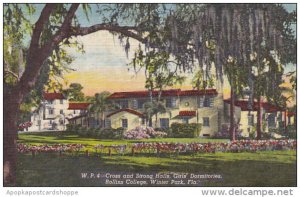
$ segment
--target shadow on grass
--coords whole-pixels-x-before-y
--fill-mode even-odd
[[[85,179],[81,178],[81,173],[98,173],[103,174],[108,173],[146,173],[169,172],[178,172],[208,174],[219,174],[223,177],[222,181],[218,181],[204,180],[204,186],[282,186],[296,186],[296,163],[285,163],[277,161],[248,160],[242,157],[237,160],[227,160],[217,155],[196,155],[192,156],[180,155],[177,157],[172,157],[164,155],[157,157],[153,155],[119,156],[86,157],[68,156],[58,157],[57,154],[42,154],[38,155],[34,158],[29,155],[19,154],[18,160],[17,181],[18,186],[105,186],[103,178],[99,179]],[[240,157],[237,153],[236,157]]]

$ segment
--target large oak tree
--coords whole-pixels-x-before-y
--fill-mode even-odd
[[[179,4],[174,5],[154,4],[111,4],[99,6],[98,12],[102,17],[98,24],[85,27],[80,24],[77,15],[80,4],[45,4],[37,20],[33,25],[27,20],[22,8],[17,4],[7,4],[4,8],[4,38],[9,41],[4,52],[5,67],[4,102],[4,185],[15,184],[16,176],[16,159],[17,119],[20,106],[24,99],[36,86],[46,72],[47,65],[52,64],[51,69],[57,71],[58,63],[62,55],[68,60],[62,47],[71,46],[74,37],[87,35],[99,31],[108,31],[117,36],[123,44],[126,53],[130,48],[130,39],[134,39],[140,42],[145,46],[145,50],[154,49],[159,52],[165,51],[175,56],[178,71],[192,71],[197,64],[206,79],[210,78],[212,67],[210,62],[214,62],[216,69],[215,75],[218,80],[223,81],[223,66],[230,56],[234,58],[238,66],[250,74],[252,65],[249,59],[250,54],[260,53],[262,42],[269,51],[276,51],[284,64],[288,62],[295,62],[296,58],[295,50],[296,42],[290,27],[291,16],[279,4]],[[22,49],[24,58],[24,71],[17,73],[12,68],[19,63],[9,56],[22,56],[15,48]],[[16,43],[22,45],[19,41],[30,36],[30,43],[28,48],[16,47]],[[33,5],[23,5],[29,9],[28,14],[33,14]],[[88,12],[88,5],[82,4],[83,11]],[[215,46],[213,50],[209,47],[211,42]],[[30,31],[22,30],[23,25]]]

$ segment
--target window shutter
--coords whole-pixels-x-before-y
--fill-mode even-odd
[[[138,103],[136,99],[134,99],[133,102],[133,108],[136,109],[138,108]]]
[[[172,107],[176,107],[176,98],[174,97],[171,98],[171,103]]]
[[[198,105],[200,108],[204,107],[204,97],[198,97]]]
[[[214,105],[214,99],[215,98],[211,97],[209,99],[209,107],[213,107]]]

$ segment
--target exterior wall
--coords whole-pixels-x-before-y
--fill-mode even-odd
[[[118,128],[122,127],[122,119],[127,119],[128,123],[128,128],[125,130],[129,130],[134,128],[142,124],[141,119],[139,116],[126,112],[121,112],[116,114],[115,114],[109,117],[109,118],[111,121],[111,127],[115,129]]]
[[[224,111],[223,98],[223,94],[218,94],[217,96],[213,97],[213,106],[211,107],[202,107],[197,109],[198,115],[198,123],[200,123],[202,124],[202,128],[200,134],[201,138],[203,136],[213,136],[214,134],[215,133],[221,130],[221,126],[224,122]],[[209,118],[209,126],[204,126],[203,123],[203,118],[205,117]]]
[[[197,96],[183,96],[179,97],[175,96],[176,100],[176,106],[171,108],[167,108],[167,112],[158,114],[156,120],[156,116],[152,116],[152,125],[154,128],[158,128],[162,127],[160,120],[162,118],[169,118],[169,126],[175,122],[180,123],[184,123],[184,119],[178,117],[180,111],[197,111],[198,117],[196,116],[186,117],[189,118],[189,123],[200,123],[203,125],[203,116],[209,118],[209,126],[203,126],[200,133],[200,136],[208,136],[206,135],[212,136],[216,132],[217,132],[221,129],[221,125],[224,121],[223,102],[223,94],[219,94],[213,97],[213,107],[204,107],[198,108],[198,100]],[[115,114],[110,117],[111,123],[112,128],[116,128],[121,127],[121,118],[128,118],[128,129],[136,128],[134,127],[141,125],[141,118],[135,115],[131,114],[127,112],[122,112]],[[128,107],[137,111],[142,112],[142,109],[133,108],[133,103],[135,98],[124,99],[128,101]],[[172,97],[163,97],[162,100],[165,104],[167,99]],[[115,103],[119,102],[122,99],[117,99],[119,100],[114,100]],[[140,98],[135,99],[140,101]]]
[[[242,136],[247,137],[249,137],[249,132],[251,132],[256,125],[257,123],[257,112],[255,111],[241,111],[241,108],[236,106],[235,107],[235,118],[238,124],[239,124],[239,128],[242,132]],[[283,112],[266,113],[263,108],[262,112],[263,116],[264,117],[266,118],[261,120],[264,122],[262,123],[266,125],[264,130],[262,131],[265,132],[269,132],[269,129],[272,128],[278,128],[279,126],[280,121],[284,121],[284,114],[281,115],[281,119],[279,115]],[[225,114],[226,123],[229,124],[229,120],[230,112],[229,110],[230,106],[229,104],[224,104],[225,106],[224,112]],[[268,116],[271,114],[275,114],[275,127],[268,125]],[[253,115],[253,125],[249,125],[248,122],[248,114]]]
[[[219,110],[215,108],[203,107],[205,108],[199,108],[198,111],[198,123],[201,123],[202,125],[201,129],[200,136],[212,136],[216,131],[217,133],[219,129],[219,125],[218,118],[219,114],[218,112]],[[203,122],[203,118],[209,118],[209,126],[204,126]]]
[[[48,130],[56,129],[54,130],[64,130],[65,128],[65,124],[69,123],[68,122],[66,118],[71,112],[71,110],[68,110],[68,107],[69,103],[67,99],[63,99],[63,104],[60,103],[60,99],[54,99],[51,104],[50,104],[49,100],[45,106],[41,106],[38,112],[33,113],[31,117],[31,122],[34,124],[27,130],[31,131]],[[53,114],[49,114],[49,109],[53,109]],[[64,115],[60,114],[60,110],[63,110]],[[56,128],[52,128],[54,124],[56,124]]]
[[[197,98],[196,96],[192,97],[184,96],[185,97],[180,97],[179,108],[180,110],[187,111],[193,111],[197,109],[198,108],[197,104],[198,106]]]
[[[240,119],[240,127],[239,127],[242,131],[242,136],[247,137],[249,137],[249,132],[251,132],[253,128],[257,123],[257,112],[255,111],[251,111],[250,114],[254,116],[253,121],[253,125],[248,125],[248,118],[249,112],[247,111],[241,111],[240,114],[241,114]]]
[[[68,102],[69,104],[68,100],[64,99],[63,100],[63,104],[60,104],[60,99],[56,99],[54,100],[53,100],[52,104],[49,104],[49,102],[46,106],[45,117],[47,119],[53,119],[58,118],[56,117],[60,115],[60,110],[63,110],[63,113],[66,115],[70,113],[70,110],[68,110]],[[49,109],[53,109],[53,114],[49,114]]]

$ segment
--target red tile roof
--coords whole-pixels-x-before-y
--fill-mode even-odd
[[[209,95],[216,95],[219,93],[215,90],[217,89],[208,89],[204,90],[184,90],[180,91],[180,96],[194,96]]]
[[[65,99],[65,96],[61,93],[50,93],[46,92],[43,94],[43,98],[46,100],[50,100],[61,99]]]
[[[111,113],[106,116],[109,117],[115,114],[122,112],[124,112],[124,111],[138,116],[143,117],[143,114],[139,112],[128,108],[123,108],[125,109],[121,109]]]
[[[92,103],[69,103],[69,105],[68,109],[71,110],[87,110],[88,108],[88,106]]]
[[[295,116],[297,114],[294,112],[287,111],[286,115],[287,113],[287,116]]]
[[[278,111],[282,111],[284,110],[280,107],[270,104],[266,102],[262,102],[262,107],[265,109],[267,113],[270,113]],[[250,111],[250,109],[248,107],[248,100],[238,100],[236,101],[235,102],[235,106],[240,107],[242,111]],[[251,111],[257,111],[258,107],[258,103],[257,101],[253,101],[253,105]],[[225,103],[230,104],[230,99],[225,99],[227,100],[224,100]]]
[[[196,111],[180,111],[179,114],[179,116],[196,116]]]
[[[175,89],[172,89],[168,90],[164,90],[163,89],[161,97],[176,96],[192,96],[211,95],[216,95],[218,94],[216,90],[216,89],[197,90],[187,90]],[[111,99],[115,99],[130,98],[134,98],[149,97],[149,91],[134,91],[130,92],[116,92],[112,94],[107,98]],[[158,96],[158,91],[153,91],[152,95],[155,97]]]

